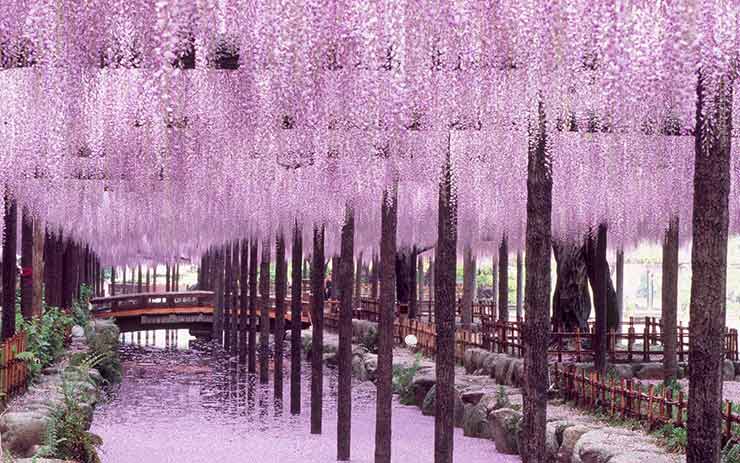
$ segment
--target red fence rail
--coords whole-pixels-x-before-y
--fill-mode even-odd
[[[25,391],[28,385],[29,377],[27,366],[23,360],[17,358],[18,354],[25,351],[27,340],[25,332],[20,332],[0,344],[0,402],[5,402],[11,398]]]

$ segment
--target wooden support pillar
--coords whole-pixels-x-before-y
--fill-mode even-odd
[[[165,267],[166,265],[165,282],[165,291],[170,293],[171,289],[171,279],[170,264],[166,262]],[[224,258],[223,256],[224,250],[222,249],[219,251],[222,256],[222,260]]]
[[[262,244],[262,249],[260,265],[260,298],[259,305],[260,311],[259,364],[259,375],[260,383],[268,383],[269,379],[269,344],[270,322],[269,311],[270,289],[270,274],[271,249],[269,236],[264,236]]]
[[[25,320],[31,320],[33,313],[33,221],[28,208],[22,206],[21,243],[20,302],[20,307],[22,315]]]
[[[594,291],[596,315],[595,319],[594,354],[594,365],[596,370],[602,374],[606,374],[607,362],[607,311],[608,267],[606,264],[607,240],[607,228],[606,224],[600,224],[597,231],[596,246],[596,283],[601,291]]]
[[[664,237],[663,247],[662,270],[661,317],[661,331],[663,347],[663,361],[664,377],[665,381],[678,378],[677,372],[678,368],[677,361],[677,343],[678,273],[679,229],[678,216],[670,221]]]
[[[436,311],[435,322],[437,334],[436,372],[435,451],[435,463],[452,463],[453,457],[455,370],[455,335],[456,289],[457,207],[456,200],[452,193],[452,170],[450,160],[450,148],[448,139],[448,149],[439,191],[438,205],[438,230],[436,252],[436,276],[435,280],[436,302]]]
[[[241,241],[240,254],[240,294],[239,317],[239,363],[243,365],[246,364],[247,356],[247,346],[248,324],[249,320],[248,315],[249,306],[248,302],[249,296],[248,286],[249,274],[249,241],[245,239]],[[201,269],[207,268],[207,259],[204,259],[204,264]]]
[[[151,284],[150,266],[147,265],[146,270],[146,292],[151,292]]]
[[[362,290],[362,280],[363,258],[363,254],[360,250],[356,262],[356,268],[354,280],[355,281],[354,294],[354,307],[359,307],[361,302]]]
[[[232,270],[231,285],[231,308],[230,313],[231,317],[230,328],[230,351],[233,355],[238,353],[239,317],[240,310],[239,301],[239,289],[238,287],[240,271],[240,250],[239,241],[235,240],[232,244],[232,262],[231,266]],[[179,287],[180,271],[178,262],[177,267],[177,282],[179,292]]]
[[[303,284],[302,267],[302,231],[296,220],[294,227],[293,234],[292,257],[291,293],[291,373],[290,402],[291,414],[295,415],[299,415],[301,410],[301,359],[302,341],[301,337],[302,323],[301,319],[302,309],[302,288]]]
[[[224,301],[223,296],[224,274],[224,258],[223,247],[214,249],[214,287],[215,307],[213,317],[213,330],[212,337],[215,342],[220,345],[223,339],[223,307]]]
[[[475,279],[475,266],[470,245],[466,245],[464,249],[463,268],[463,292],[460,310],[462,326],[464,329],[471,330],[473,319],[473,298]]]
[[[504,235],[501,242],[499,250],[499,257],[498,261],[499,267],[499,291],[498,295],[499,315],[499,320],[504,322],[509,321],[508,294],[509,290],[508,285],[508,244],[506,236]]]
[[[137,266],[137,292],[142,294],[143,290],[143,282],[142,269],[140,264],[138,265]]]
[[[283,233],[281,229],[277,234],[276,245],[275,272],[275,312],[274,345],[274,396],[277,402],[276,403],[282,404],[283,394],[283,374],[284,352],[285,322],[285,302],[287,290],[287,263],[285,259],[285,243]]]
[[[3,260],[2,264],[3,272],[3,300],[1,336],[1,342],[11,337],[15,334],[15,318],[16,310],[15,306],[17,269],[16,267],[17,231],[17,210],[16,201],[6,189],[5,195],[3,247]]]
[[[230,351],[231,347],[231,332],[232,316],[231,318],[232,300],[231,296],[233,283],[232,264],[232,246],[230,242],[224,245],[224,262],[225,269],[223,291],[223,311],[224,337],[223,346],[226,351]],[[174,278],[175,273],[175,266],[172,266],[172,272]],[[173,284],[175,280],[173,277]]]
[[[522,320],[522,315],[524,292],[523,284],[524,282],[523,267],[522,252],[518,249],[516,256],[516,282],[517,280],[516,289],[516,308],[517,320],[520,321]]]
[[[253,237],[251,241],[249,261],[249,324],[248,347],[248,373],[256,373],[256,352],[257,348],[256,343],[257,337],[256,333],[257,323],[257,302],[258,296],[257,292],[258,286],[257,282],[258,272],[258,243],[257,239]]]
[[[116,293],[115,287],[116,285],[116,268],[115,266],[111,266],[111,276],[110,295],[115,297]]]
[[[324,277],[325,273],[324,252],[324,225],[314,225],[314,232],[313,255],[311,273],[312,293],[311,304],[313,327],[311,361],[311,405],[310,430],[311,434],[321,434],[322,430],[323,382],[323,328],[324,306]]]
[[[39,221],[34,221],[33,228],[33,242],[32,265],[32,313],[32,317],[37,317],[42,315],[43,311],[44,279],[44,266],[45,230]]]
[[[351,419],[352,399],[351,395],[352,379],[352,330],[353,288],[354,284],[353,273],[354,247],[354,213],[350,206],[345,206],[345,219],[341,233],[341,251],[339,264],[337,285],[340,299],[338,361],[338,387],[337,410],[338,414],[337,429],[337,461],[349,461],[351,444]]]
[[[67,309],[70,308],[74,299],[75,292],[75,288],[78,284],[78,264],[77,247],[71,240],[67,239],[67,241],[64,252],[62,275],[63,280],[62,291],[62,297],[61,308]]]

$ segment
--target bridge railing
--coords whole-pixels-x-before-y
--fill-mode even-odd
[[[185,291],[183,292],[151,293],[136,293],[113,296],[92,298],[90,301],[93,307],[93,311],[101,311],[108,310],[113,311],[122,310],[143,309],[161,307],[201,307],[213,305],[214,297],[214,293],[210,291]]]

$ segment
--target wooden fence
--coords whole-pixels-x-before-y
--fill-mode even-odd
[[[17,354],[25,351],[27,339],[25,332],[19,332],[0,345],[0,402],[5,402],[11,398],[25,391],[28,385],[29,378],[27,366],[25,362],[17,358]]]
[[[612,376],[607,378],[595,372],[587,374],[584,370],[571,365],[561,369],[556,362],[552,370],[553,382],[563,399],[574,402],[577,406],[594,411],[598,410],[613,417],[636,420],[644,424],[650,431],[667,424],[684,428],[686,422],[687,398],[682,390],[676,394],[671,388],[663,387],[659,389],[652,383],[645,387],[642,383],[622,378],[618,381]],[[725,401],[722,411],[723,420],[722,431],[723,443],[740,440],[740,414],[735,413],[732,401]]]

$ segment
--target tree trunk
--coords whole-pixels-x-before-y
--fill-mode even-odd
[[[408,301],[408,319],[417,319],[417,304],[418,300],[417,285],[417,271],[416,262],[418,255],[417,247],[413,246],[408,256],[408,260],[407,264],[408,268],[408,286],[409,290]]]
[[[410,276],[409,261],[410,249],[402,249],[397,252],[395,258],[395,271],[396,295],[397,303],[405,305],[408,309],[409,300],[410,302],[411,291],[409,283]],[[381,267],[381,280],[383,270]]]
[[[620,322],[624,319],[624,252],[622,248],[617,251],[616,258],[616,285],[617,307],[617,317]],[[621,325],[617,326],[617,331],[621,333]]]
[[[517,320],[521,321],[522,317],[523,299],[524,294],[523,287],[524,280],[523,273],[523,268],[522,255],[521,251],[517,251],[516,258],[516,282],[517,280],[516,289],[516,312]]]
[[[165,286],[166,292],[170,292],[171,290],[171,284],[170,265],[166,264],[165,282]],[[124,286],[125,284],[125,266],[124,268]],[[223,256],[224,250],[224,249],[223,248],[220,252]]]
[[[321,434],[322,430],[323,382],[323,328],[324,306],[324,277],[325,273],[324,254],[324,226],[319,227],[314,225],[313,253],[311,273],[312,299],[311,309],[313,326],[311,360],[311,420],[310,430],[311,434]]]
[[[301,321],[302,305],[302,286],[303,282],[302,271],[302,232],[296,220],[294,227],[293,234],[292,259],[291,292],[291,397],[290,402],[291,414],[295,415],[299,415],[301,411],[301,356],[302,344],[301,333],[302,325]]]
[[[248,373],[256,373],[256,353],[257,347],[256,345],[257,337],[256,331],[257,327],[257,301],[258,297],[257,290],[258,286],[257,282],[258,274],[258,242],[256,238],[252,238],[250,247],[249,266],[249,323],[248,346]]]
[[[690,315],[689,390],[687,463],[716,463],[720,462],[722,379],[723,347],[725,330],[728,224],[729,220],[728,201],[730,186],[730,173],[733,87],[729,78],[723,76],[711,86],[711,92],[704,87],[704,76],[700,72],[697,90],[693,215],[692,278],[690,301]]]
[[[62,296],[62,301],[61,308],[66,309],[71,308],[74,299],[75,287],[77,284],[77,252],[75,244],[68,238],[65,248],[63,260],[63,273]],[[15,295],[15,287],[13,287],[13,295]]]
[[[27,208],[25,205],[22,209],[21,252],[21,265],[20,306],[22,315],[25,320],[30,320],[33,315],[33,238],[33,221]]]
[[[115,266],[111,266],[111,276],[110,295],[115,297],[116,293],[115,289],[116,281],[116,268]],[[156,283],[156,273],[155,275],[155,285]],[[61,304],[61,298],[60,301],[60,306]],[[60,266],[60,270],[62,270],[61,269],[61,265]],[[60,276],[62,272],[60,271]],[[61,258],[60,261],[61,263]]]
[[[471,330],[473,319],[473,297],[475,278],[475,270],[471,247],[467,244],[464,250],[463,273],[463,291],[461,307],[461,320],[463,329]]]
[[[33,241],[32,264],[32,293],[31,316],[36,317],[41,316],[43,312],[43,292],[44,258],[45,236],[44,228],[39,221],[34,221],[33,226]]]
[[[598,228],[596,243],[596,277],[594,281],[599,290],[593,292],[598,296],[595,304],[596,312],[594,344],[594,365],[595,369],[605,375],[607,366],[608,335],[607,324],[607,319],[608,269],[606,258],[607,246],[607,228],[606,224],[601,224]]]
[[[525,320],[522,331],[524,350],[523,418],[521,423],[520,448],[523,463],[539,463],[547,461],[546,440],[546,420],[548,377],[548,360],[547,351],[549,342],[550,322],[549,318],[551,278],[550,267],[552,196],[552,183],[551,160],[546,148],[546,125],[543,107],[540,102],[536,126],[530,125],[527,177],[527,212],[525,262]]]
[[[361,250],[358,254],[356,265],[356,270],[354,279],[355,283],[354,307],[359,307],[361,302],[362,292],[362,280],[363,258],[363,254]]]
[[[663,353],[664,380],[677,379],[677,360],[676,356],[677,342],[677,307],[678,285],[678,257],[679,245],[678,216],[670,221],[664,237],[662,266],[661,323],[661,331],[664,355]]]
[[[373,253],[372,265],[371,280],[371,297],[374,301],[378,299],[379,279],[379,261],[377,256]]]
[[[150,268],[147,264],[146,273],[146,278],[145,282],[146,286],[146,292],[151,292],[151,286],[150,284],[151,282],[150,277],[151,279],[150,272]],[[203,289],[204,288],[200,285],[199,284],[199,289]]]
[[[394,185],[392,192],[386,189],[383,194],[381,208],[380,267],[378,267],[380,279],[380,297],[378,329],[378,352],[376,376],[377,399],[376,406],[375,451],[375,463],[391,463],[391,446],[392,426],[391,422],[393,394],[392,388],[393,324],[395,316],[396,297],[395,295],[397,275],[395,271],[397,251],[396,247],[397,231],[397,192]]]
[[[279,231],[276,242],[276,257],[275,266],[276,270],[275,287],[275,313],[274,346],[274,396],[280,406],[282,406],[283,396],[283,373],[284,351],[285,321],[285,302],[287,290],[287,263],[285,259],[285,243],[282,231]]]
[[[606,330],[616,330],[621,322],[619,318],[617,303],[617,295],[610,274],[608,261],[606,259],[605,251],[603,256],[599,256],[596,248],[598,244],[598,240],[594,240],[592,235],[586,237],[584,246],[585,250],[583,254],[587,269],[589,279],[594,297],[594,304],[597,315],[601,309],[599,305],[600,301],[605,301],[606,307]],[[597,231],[597,233],[601,232],[601,227],[604,227],[603,233],[606,240],[607,225],[602,224]],[[600,281],[603,276],[605,278],[605,282]]]
[[[3,300],[1,336],[1,342],[11,337],[15,334],[15,318],[16,310],[15,306],[17,267],[16,255],[17,241],[17,208],[15,199],[11,197],[9,192],[5,192],[5,208],[3,246],[3,259],[2,263],[3,273]]]
[[[137,265],[137,292],[142,294],[143,290],[143,278],[141,264]]]
[[[271,250],[269,237],[264,237],[262,244],[262,252],[260,266],[260,299],[259,301],[260,315],[259,362],[260,366],[259,373],[260,383],[266,384],[269,380],[269,344],[270,322],[269,311],[270,283],[269,274],[270,270]]]
[[[230,326],[230,352],[238,355],[238,343],[240,314],[239,305],[239,290],[238,286],[240,273],[240,252],[239,241],[235,240],[232,244],[232,274],[230,286],[231,288],[231,296],[230,313],[231,317]],[[177,267],[177,287],[179,291],[180,270],[178,262]]]
[[[457,212],[456,200],[452,193],[452,179],[449,138],[448,139],[447,156],[439,189],[438,206],[438,230],[436,252],[435,292],[436,306],[435,322],[437,335],[436,344],[437,349],[436,356],[435,444],[434,463],[451,463],[453,459],[455,369],[456,284]]]
[[[243,365],[246,364],[248,355],[247,346],[248,326],[249,320],[248,316],[249,306],[249,292],[248,288],[249,282],[249,242],[246,238],[241,241],[240,254],[240,278],[239,319],[239,363]]]
[[[506,236],[504,234],[499,250],[499,258],[498,262],[499,266],[499,290],[498,294],[499,310],[499,320],[504,321],[509,321],[508,294],[508,245]]]
[[[417,285],[418,289],[417,296],[418,306],[420,310],[423,309],[424,293],[424,285],[425,277],[423,265],[423,258],[420,254],[417,259],[418,263],[417,274]]]
[[[559,242],[555,241],[552,247],[557,267],[555,291],[553,297],[553,323],[557,330],[572,332],[578,329],[585,332],[588,328],[588,320],[591,310],[591,298],[588,285],[588,278],[584,254],[585,247],[578,243],[571,241]]]
[[[353,292],[354,226],[354,211],[346,205],[345,220],[341,234],[341,248],[338,285],[340,299],[338,365],[338,386],[337,409],[338,413],[337,430],[337,461],[349,461],[350,457],[351,437],[351,419],[352,399],[351,395],[352,379],[352,326]],[[361,261],[358,259],[358,268]]]
[[[436,275],[434,259],[430,257],[429,273],[430,277],[429,290],[430,300],[432,300],[432,306],[429,311],[428,316],[428,321],[430,324],[433,323],[433,319],[436,309],[436,294],[435,283]]]

